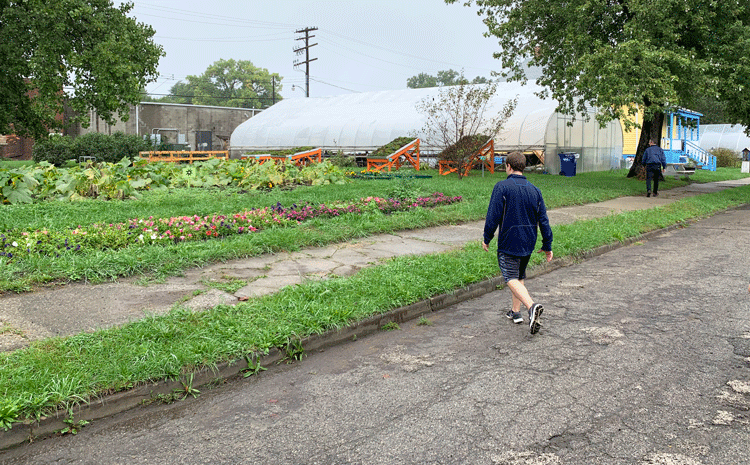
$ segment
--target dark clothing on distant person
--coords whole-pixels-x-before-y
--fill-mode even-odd
[[[654,190],[653,188],[654,197],[658,195],[659,184],[662,174],[662,170],[666,168],[666,158],[662,149],[658,145],[651,144],[645,151],[643,155],[642,162],[646,170],[646,180],[647,196],[651,196],[652,179]]]
[[[647,193],[651,193],[651,188],[652,180],[653,178],[653,192],[655,196],[658,195],[659,185],[660,178],[662,174],[661,171],[661,164],[653,164],[651,163],[646,165],[646,183]]]
[[[650,145],[645,151],[643,155],[642,162],[643,165],[654,164],[660,165],[662,168],[666,168],[666,159],[665,155],[663,151],[659,146],[655,145]]]

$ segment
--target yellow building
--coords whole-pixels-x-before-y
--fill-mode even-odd
[[[700,113],[685,109],[679,109],[672,112],[666,113],[662,129],[662,137],[658,144],[665,152],[668,164],[687,164],[689,159],[693,160],[699,168],[716,171],[716,160],[713,156],[698,145],[700,137]],[[640,126],[643,122],[643,111],[639,108],[637,114],[630,116],[630,121],[636,122],[638,126],[628,131],[624,121],[620,121],[623,132],[623,158],[633,160],[636,154],[641,132]]]

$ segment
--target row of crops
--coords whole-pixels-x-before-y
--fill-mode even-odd
[[[279,186],[316,185],[348,182],[344,170],[326,161],[305,167],[298,167],[291,163],[268,163],[260,164],[253,160],[213,159],[188,165],[162,162],[153,163],[140,159],[131,162],[127,157],[116,163],[84,164],[62,168],[46,162],[16,167],[0,167],[0,204],[28,203],[53,199],[62,200],[74,200],[83,198],[120,199],[138,198],[139,191],[188,187],[221,187],[231,186],[249,190],[270,189]]]

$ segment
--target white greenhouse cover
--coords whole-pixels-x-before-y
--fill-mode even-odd
[[[716,148],[726,148],[740,153],[744,148],[750,148],[750,138],[745,133],[745,127],[740,125],[720,124],[709,124],[700,126],[700,135],[699,146],[705,150],[710,150]]]
[[[315,98],[285,99],[239,125],[231,135],[230,144],[232,150],[255,151],[311,146],[318,148],[337,150],[373,150],[385,145],[398,137],[423,137],[422,131],[426,117],[417,110],[417,104],[426,98],[438,98],[441,88],[424,88],[360,93],[329,97]],[[515,111],[495,141],[496,150],[539,147],[543,148],[547,125],[558,104],[552,100],[542,100],[533,94],[542,89],[534,84],[499,83],[496,94],[485,114],[489,116],[499,113],[507,102],[518,97],[518,103]]]

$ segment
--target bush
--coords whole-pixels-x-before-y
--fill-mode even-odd
[[[73,141],[69,136],[52,135],[48,139],[38,141],[34,144],[33,151],[33,161],[38,162],[46,161],[56,166],[60,167],[64,165],[68,160],[76,158],[74,151],[74,146]]]
[[[726,167],[735,168],[741,166],[741,160],[738,153],[732,150],[725,148],[715,148],[709,152],[717,158],[717,167]]]
[[[74,152],[77,159],[84,157],[92,157],[98,162],[115,162],[120,160],[113,160],[115,152],[116,151],[113,137],[106,134],[98,133],[88,133],[74,139]]]
[[[337,153],[327,158],[328,161],[335,166],[342,168],[353,167],[357,167],[356,161],[354,156],[345,155],[340,149]]]
[[[151,150],[151,143],[136,135],[127,135],[121,132],[117,132],[112,136],[114,140],[114,146],[113,163],[119,162],[122,158],[126,157],[133,161],[139,156],[139,152]]]
[[[126,157],[132,161],[138,156],[140,151],[146,151],[151,149],[150,143],[135,135],[127,135],[121,132],[111,135],[96,133],[85,134],[73,139],[68,136],[51,136],[49,139],[37,142],[34,146],[33,156],[35,162],[46,161],[60,167],[64,166],[71,159],[75,164],[83,157],[94,157],[97,162],[118,163],[122,158]]]

